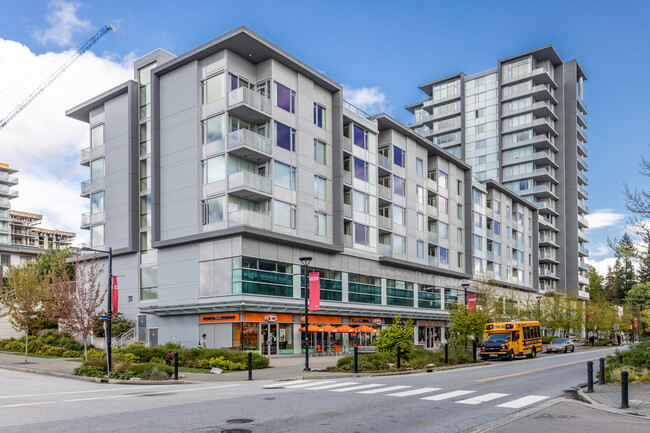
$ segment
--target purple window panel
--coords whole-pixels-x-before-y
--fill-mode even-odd
[[[440,264],[448,264],[448,252],[446,248],[439,247],[439,260]]]
[[[367,226],[357,223],[355,223],[355,243],[365,245],[369,244],[368,243],[368,233],[369,231]]]
[[[353,125],[354,137],[354,144],[364,149],[368,149],[367,148],[366,132],[364,130]]]
[[[403,150],[396,146],[393,146],[394,154],[393,163],[401,167],[404,167],[404,154]]]
[[[355,178],[365,181],[367,181],[367,166],[366,162],[360,159],[355,157],[354,160],[354,174]]]
[[[276,144],[280,147],[290,151],[294,150],[292,141],[293,139],[292,128],[278,122],[274,122],[276,123]]]
[[[277,106],[287,111],[292,112],[293,103],[292,99],[293,99],[292,91],[288,88],[276,82],[277,100]]]
[[[394,181],[394,193],[398,195],[403,196],[405,195],[405,180],[397,176],[393,175]]]
[[[500,223],[498,222],[494,222],[494,226],[493,230],[494,234],[499,235],[500,233]]]
[[[447,198],[439,196],[438,197],[438,203],[439,211],[443,214],[447,214],[448,212],[448,202]]]
[[[231,75],[230,74],[231,82],[231,90],[234,90],[238,88],[238,77]]]

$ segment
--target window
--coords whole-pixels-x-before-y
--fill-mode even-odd
[[[5,266],[9,266],[11,263],[11,256],[8,254],[1,254],[1,258],[0,265]]]
[[[287,150],[291,151],[295,151],[295,142],[296,130],[276,121],[275,123],[276,127],[276,145]]]
[[[500,213],[500,202],[496,200],[493,201],[493,206],[494,214],[499,215]]]
[[[474,212],[474,226],[480,228],[484,227],[482,223],[483,219],[482,215],[477,212]]]
[[[140,125],[140,155],[145,155],[151,152],[150,146],[151,148],[151,122],[146,122]]]
[[[211,77],[207,79],[202,82],[202,104],[208,104],[225,97],[225,73],[218,73],[220,74]]]
[[[401,167],[405,167],[405,151],[400,148],[396,146],[393,146],[393,160],[394,164]]]
[[[94,148],[101,146],[104,144],[104,124],[101,124],[91,129],[91,147]]]
[[[94,181],[104,178],[105,174],[105,158],[102,158],[91,161],[91,180]]]
[[[405,254],[406,250],[406,238],[402,236],[397,235],[393,235],[393,252],[397,254]]]
[[[366,214],[370,213],[369,212],[369,195],[365,193],[355,190],[353,190],[353,210]]]
[[[203,201],[203,225],[224,221],[224,202],[225,196],[217,197],[209,198]]]
[[[202,180],[203,184],[207,184],[215,182],[225,180],[225,155],[215,157],[202,161]]]
[[[319,127],[321,128],[325,128],[326,124],[326,108],[321,105],[317,103],[314,103],[313,113],[314,117],[314,124]]]
[[[457,194],[460,196],[464,195],[463,194],[463,182],[460,180],[458,180],[457,183]]]
[[[463,254],[459,252],[458,252],[457,256],[458,260],[458,267],[461,268],[463,267]]]
[[[296,206],[292,204],[287,203],[275,200],[274,203],[275,207],[274,211],[275,217],[275,224],[280,226],[287,227],[292,229],[296,227]]]
[[[421,177],[423,176],[423,160],[420,158],[416,158],[416,174]]]
[[[315,234],[322,236],[327,236],[327,215],[323,213],[318,212],[314,212],[314,219],[315,229],[314,227]]]
[[[493,231],[495,235],[500,235],[500,223],[496,221],[494,221],[493,226]]]
[[[203,121],[202,134],[202,143],[205,144],[215,141],[225,139],[226,123],[226,116],[223,114],[217,116],[211,117]]]
[[[448,199],[444,197],[440,196],[438,196],[438,209],[440,213],[444,214],[448,214]]]
[[[148,191],[151,187],[150,183],[151,175],[151,158],[148,158],[140,160],[140,192]]]
[[[405,196],[405,180],[402,178],[395,175],[393,175],[394,187],[394,192],[396,195]]]
[[[460,244],[464,243],[463,242],[463,230],[460,228],[458,228],[457,231],[457,242]]]
[[[425,258],[424,257],[424,242],[418,240],[417,243],[417,257],[421,259]]]
[[[315,139],[314,142],[314,160],[318,162],[319,164],[326,165],[326,148],[327,148],[325,143],[319,140]]]
[[[91,196],[91,213],[96,213],[103,212],[104,210],[104,191],[100,191],[100,192],[93,193]]]
[[[358,223],[354,223],[355,229],[355,243],[362,245],[369,245],[370,236],[369,235],[369,227]]]
[[[367,182],[369,177],[368,172],[369,167],[368,163],[358,158],[354,157],[354,177]]]
[[[150,116],[151,98],[150,86],[151,78],[151,70],[156,67],[156,63],[154,62],[142,68],[138,71],[139,81],[140,86],[139,89],[140,93],[139,97],[140,115],[140,120]]]
[[[457,219],[462,220],[463,218],[463,206],[459,204],[457,206]]]
[[[475,251],[481,251],[482,249],[482,240],[481,236],[477,235],[474,235],[474,247]]]
[[[282,163],[276,160],[274,163],[274,184],[281,187],[292,190],[296,190],[296,168]]]
[[[288,88],[277,82],[275,82],[276,86],[276,90],[277,106],[291,113],[295,113],[295,91],[291,90]]]
[[[440,239],[448,239],[448,233],[449,225],[445,223],[438,221],[438,234]]]
[[[441,170],[439,170],[438,185],[442,188],[443,188],[447,189],[448,181],[447,183],[448,177],[447,173],[446,173]]]
[[[447,265],[448,263],[448,250],[447,248],[439,247],[439,263]]]
[[[147,268],[140,268],[140,294],[141,300],[149,300],[158,298],[157,293],[157,267],[151,267]]]
[[[326,192],[327,190],[327,186],[326,179],[322,177],[315,175],[314,178],[314,196],[319,199],[322,200],[326,200],[327,196]]]
[[[368,149],[368,132],[360,128],[355,125],[353,125],[353,130],[354,138],[353,136],[354,143],[355,145],[360,147],[364,149]]]
[[[91,227],[91,245],[92,247],[103,246],[104,244],[104,225],[100,225],[96,226]]]
[[[418,213],[417,216],[417,230],[420,231],[424,231],[424,214]]]
[[[405,208],[402,207],[397,205],[393,205],[393,221],[397,224],[401,225],[405,225],[406,223],[406,212]]]
[[[142,228],[147,227],[151,225],[151,195],[140,196],[140,227]]]
[[[424,191],[422,186],[416,185],[416,199],[418,204],[424,204]]]

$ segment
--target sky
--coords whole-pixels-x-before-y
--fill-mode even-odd
[[[160,47],[178,56],[235,28],[244,25],[344,86],[344,98],[370,113],[387,112],[405,124],[414,119],[403,107],[425,98],[417,85],[458,72],[471,74],[495,67],[500,59],[552,43],[563,60],[577,59],[586,75],[583,97],[588,107],[589,218],[589,262],[602,272],[615,261],[606,241],[622,236],[630,216],[625,208],[622,190],[627,182],[631,187],[650,189],[648,178],[639,174],[640,155],[650,156],[648,120],[650,80],[637,78],[650,69],[647,47],[650,43],[650,1],[468,1],[380,1],[275,1],[113,1],[103,2],[53,0],[21,2],[0,0],[0,117],[4,117],[53,73],[76,49],[104,25],[112,24],[118,32],[106,35],[28,107],[0,132],[0,160],[18,170],[20,197],[12,201],[12,208],[44,214],[43,227],[76,232],[80,243],[88,239],[88,231],[79,229],[81,213],[87,211],[88,200],[79,197],[80,182],[89,177],[88,169],[79,165],[80,150],[90,145],[87,124],[65,117],[64,111],[132,77],[132,61]]]

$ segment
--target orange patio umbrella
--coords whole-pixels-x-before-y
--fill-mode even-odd
[[[347,325],[342,325],[338,327],[336,327],[334,332],[341,333],[352,333],[356,332],[354,329]]]
[[[334,326],[327,324],[322,327],[324,333],[325,332],[329,332],[327,333],[335,332],[336,328]]]
[[[308,327],[308,332],[324,332],[323,328],[317,326],[313,324],[310,324]],[[300,332],[304,332],[305,331],[305,327],[303,326],[304,327],[300,328]]]
[[[354,332],[369,333],[375,333],[378,331],[375,329],[365,325],[362,325],[354,329]]]

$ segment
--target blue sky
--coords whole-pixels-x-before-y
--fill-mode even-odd
[[[95,55],[122,67],[120,74],[128,73],[129,61],[158,48],[181,54],[238,26],[244,25],[338,82],[349,86],[351,98],[369,110],[386,110],[404,123],[413,119],[403,107],[425,97],[417,88],[419,84],[460,71],[470,74],[495,67],[498,59],[552,43],[563,60],[577,59],[589,79],[585,84],[585,100],[588,106],[589,140],[589,207],[592,212],[589,246],[595,261],[610,263],[611,252],[604,248],[607,237],[621,236],[627,216],[621,192],[624,183],[648,188],[647,179],[638,174],[639,155],[650,156],[647,122],[650,80],[637,78],[650,68],[647,46],[650,42],[650,2],[558,1],[533,2],[511,1],[356,2],[348,1],[318,2],[129,1],[93,2],[67,2],[59,1],[1,2],[0,39],[21,43],[37,58],[76,47],[103,25],[111,23],[117,27],[117,33],[103,38],[93,49]],[[21,68],[8,57],[0,57],[0,68]],[[0,161],[7,146],[17,146],[2,138],[3,130],[0,137]],[[71,152],[62,151],[60,157],[69,159],[79,154],[76,143]],[[74,85],[82,87],[93,79],[87,74]],[[35,191],[25,205],[39,202]],[[66,108],[81,102],[71,95]],[[22,166],[20,176],[29,176],[30,168]],[[77,218],[68,228],[79,233]],[[7,84],[0,82],[0,98]],[[2,117],[9,106],[2,106]]]

